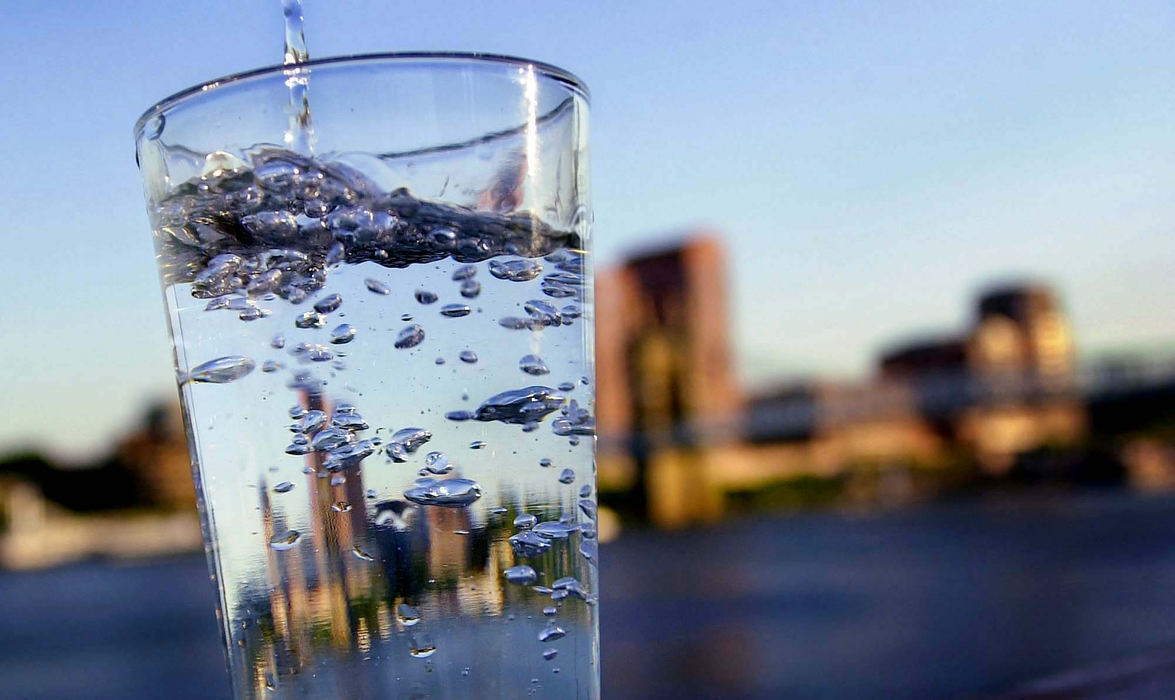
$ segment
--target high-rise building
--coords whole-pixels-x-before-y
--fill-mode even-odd
[[[703,232],[689,237],[683,244],[632,256],[620,267],[598,273],[596,287],[598,429],[601,434],[601,479],[630,485],[638,507],[661,522],[670,523],[717,515],[716,491],[706,486],[713,470],[708,462],[708,449],[734,438],[741,415],[741,399],[731,359],[726,276],[722,247],[715,236]]]

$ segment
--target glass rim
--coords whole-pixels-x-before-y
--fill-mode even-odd
[[[552,64],[519,57],[492,53],[468,52],[421,51],[417,52],[383,52],[332,56],[314,59],[296,64],[283,64],[267,66],[231,74],[203,82],[178,91],[160,100],[144,111],[135,122],[133,130],[136,140],[150,118],[195,96],[246,80],[269,74],[276,74],[298,69],[352,63],[373,63],[379,61],[405,61],[428,59],[476,64],[502,64],[533,68],[544,76],[564,85],[590,103],[590,92],[585,82],[574,74]]]

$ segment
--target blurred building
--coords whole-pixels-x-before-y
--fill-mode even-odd
[[[971,327],[960,337],[912,343],[887,352],[880,358],[880,376],[909,384],[915,392],[920,412],[946,439],[973,453],[982,467],[997,474],[1008,470],[1017,454],[1044,444],[1071,444],[1084,436],[1086,426],[1085,407],[1078,393],[1073,334],[1052,289],[1040,284],[1027,283],[990,288],[980,295]]]
[[[135,479],[144,503],[163,509],[192,512],[196,502],[189,453],[178,403],[155,403],[148,408],[139,427],[118,443],[115,449],[115,458]]]
[[[651,251],[630,258],[622,266],[598,273],[596,288],[598,430],[601,436],[600,478],[625,489],[638,508],[655,521],[667,524],[716,517],[721,511],[721,487],[712,481],[723,446],[735,442],[742,401],[733,369],[724,256],[717,237],[702,233],[675,247]]]
[[[739,392],[732,363],[723,250],[717,236],[703,231],[677,246],[639,255],[597,275],[598,426],[600,434],[600,477],[603,488],[624,492],[616,497],[657,524],[674,525],[713,518],[722,513],[725,493],[804,476],[833,477],[864,469],[935,467],[963,453],[989,472],[1004,473],[1019,453],[1046,445],[1070,445],[1083,437],[1086,425],[1084,404],[1077,392],[1073,337],[1055,294],[1047,286],[1032,283],[997,287],[981,293],[968,329],[960,335],[913,340],[882,355],[876,376],[863,382],[812,381],[788,384],[744,399]]]

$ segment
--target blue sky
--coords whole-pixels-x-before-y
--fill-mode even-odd
[[[1175,9],[1169,2],[801,3],[427,3],[306,0],[308,43],[313,56],[389,50],[474,50],[521,55],[556,63],[582,76],[593,89],[593,163],[597,250],[604,261],[673,232],[704,224],[728,236],[739,367],[750,385],[783,374],[863,375],[878,348],[913,333],[961,326],[977,285],[1019,274],[1040,277],[1058,284],[1087,355],[1119,349],[1175,349],[1175,48]],[[280,61],[280,3],[209,0],[198,3],[8,2],[0,30],[5,166],[0,171],[0,228],[6,244],[0,313],[9,353],[0,370],[6,397],[0,451],[28,443],[70,456],[95,448],[130,424],[145,397],[170,393],[170,358],[129,128],[139,113],[157,99],[198,81]]]

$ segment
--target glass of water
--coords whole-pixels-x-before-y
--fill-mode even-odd
[[[518,697],[594,698],[599,696],[592,305],[586,87],[575,77],[553,66],[507,57],[448,54],[394,54],[316,60],[232,76],[184,91],[150,108],[136,124],[135,137],[166,305],[207,553],[235,697]]]

